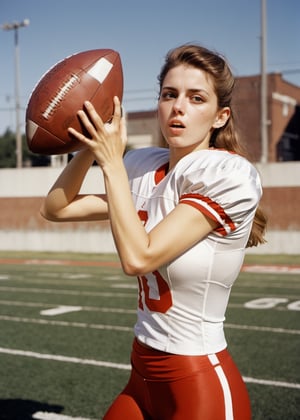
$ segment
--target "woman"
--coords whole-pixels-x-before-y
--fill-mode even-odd
[[[261,183],[255,168],[244,158],[234,127],[231,100],[234,81],[231,71],[222,57],[198,45],[184,45],[169,52],[159,77],[160,89],[158,104],[158,119],[168,148],[146,148],[130,152],[123,158],[126,141],[126,128],[119,101],[114,98],[115,112],[110,124],[104,124],[91,103],[85,102],[85,111],[79,111],[78,116],[89,133],[90,139],[70,128],[69,133],[84,143],[86,149],[78,153],[67,166],[45,199],[41,212],[44,217],[53,221],[109,219],[113,236],[124,272],[138,277],[139,294],[138,313],[132,352],[132,371],[128,384],[106,413],[104,419],[207,420],[251,419],[248,394],[240,373],[229,355],[223,329],[224,316],[231,288],[242,266],[245,248],[263,243],[265,220],[258,207],[261,196]],[[103,173],[106,192],[103,196],[78,194],[87,171],[95,159]]]

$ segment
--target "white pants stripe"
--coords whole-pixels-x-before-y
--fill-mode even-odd
[[[228,420],[234,420],[233,414],[233,410],[231,394],[229,385],[226,377],[216,354],[210,354],[212,355],[208,355],[208,357],[211,363],[214,367],[216,373],[218,377],[223,391],[225,407],[225,419]]]

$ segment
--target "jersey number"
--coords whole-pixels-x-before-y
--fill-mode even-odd
[[[167,283],[158,271],[154,271],[154,272],[145,276],[138,276],[139,292],[139,308],[144,311],[144,304],[146,305],[149,310],[162,313],[166,313],[168,309],[172,306],[172,299],[171,292]],[[144,303],[143,301],[143,295],[144,297]]]
[[[139,292],[139,308],[144,311],[144,304],[146,305],[149,310],[162,313],[166,313],[168,309],[172,306],[172,298],[171,293],[169,287],[167,283],[158,271],[154,271],[146,276],[138,276]],[[138,213],[140,219],[143,223],[145,225],[148,219],[148,212],[144,210],[139,210]],[[144,303],[143,301],[143,295],[144,297]]]

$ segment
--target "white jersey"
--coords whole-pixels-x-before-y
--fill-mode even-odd
[[[176,354],[191,355],[201,355],[213,353],[223,350],[226,346],[223,324],[231,288],[238,275],[243,262],[245,249],[256,209],[262,193],[260,180],[256,169],[247,160],[236,154],[216,149],[203,150],[191,153],[180,160],[175,167],[165,175],[169,157],[169,149],[157,148],[147,148],[130,151],[125,157],[125,164],[127,169],[132,195],[136,208],[148,232],[156,225],[181,202],[192,206],[219,223],[218,227],[205,238],[174,260],[146,275],[138,277],[139,290],[138,318],[135,327],[135,333],[139,340],[158,350]]]

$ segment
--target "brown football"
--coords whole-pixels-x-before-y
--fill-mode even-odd
[[[82,128],[76,112],[83,108],[84,101],[89,100],[94,106],[104,122],[110,121],[113,113],[113,97],[117,95],[122,102],[123,90],[123,76],[121,60],[119,53],[111,49],[98,49],[82,52],[69,56],[56,64],[40,79],[30,96],[26,111],[26,131],[27,143],[30,150],[35,153],[47,155],[68,153],[79,150],[84,146],[67,132],[68,126],[82,132]]]

